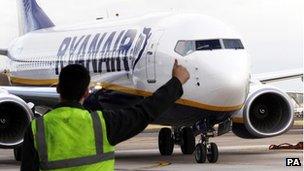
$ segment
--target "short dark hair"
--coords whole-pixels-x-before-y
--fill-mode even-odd
[[[86,91],[89,85],[90,81],[90,76],[89,72],[84,66],[77,64],[70,64],[63,68],[60,73],[59,78],[59,82],[57,86],[57,90],[60,95],[61,98],[65,100],[72,101],[78,101],[82,98]]]

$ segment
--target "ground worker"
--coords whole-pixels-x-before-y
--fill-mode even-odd
[[[59,76],[59,82],[57,86],[57,91],[60,95],[60,103],[50,111],[43,116],[39,117],[32,121],[28,129],[26,130],[23,145],[21,170],[27,171],[44,170],[110,170],[114,170],[114,146],[119,143],[128,139],[136,135],[142,131],[161,114],[174,104],[174,102],[182,96],[183,92],[182,86],[189,78],[189,74],[186,68],[178,64],[176,59],[173,67],[172,74],[172,78],[149,97],[146,98],[136,105],[127,108],[116,110],[88,111],[82,105],[84,100],[89,94],[90,74],[83,66],[75,64],[66,66],[61,72]]]

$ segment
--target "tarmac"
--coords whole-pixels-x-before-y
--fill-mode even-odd
[[[174,170],[175,171],[216,171],[221,170],[230,171],[247,170],[251,171],[260,170],[273,170],[277,171],[284,170],[303,170],[303,150],[268,150],[269,145],[274,144],[288,143],[295,144],[303,140],[303,129],[291,129],[288,133],[275,137],[263,139],[256,139],[250,140],[238,138],[234,134],[230,133],[223,135],[223,136],[211,138],[210,141],[217,143],[220,153],[218,162],[211,164],[212,163],[197,164],[194,159],[194,155],[183,155],[178,146],[175,146],[174,153],[172,156],[161,156],[158,151],[157,142],[158,134],[154,132],[142,133],[135,137],[116,146],[116,162],[115,167],[117,171],[126,170],[130,170],[143,171],[147,170],[168,171]],[[15,161],[13,155],[13,151],[6,149],[0,149],[0,170],[13,171],[19,170],[20,163]],[[302,166],[286,166],[286,158],[299,158]]]

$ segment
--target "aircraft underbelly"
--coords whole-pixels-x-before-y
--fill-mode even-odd
[[[228,118],[232,116],[235,112],[231,112],[211,111],[193,108],[192,107],[175,104],[174,106],[169,109],[169,110],[162,114],[156,119],[154,123],[156,124],[172,126],[177,126],[175,127],[182,126],[192,126],[199,120],[204,118],[208,118],[209,122],[212,124],[216,124],[224,121]]]
[[[224,112],[220,111],[210,111],[180,104],[176,103],[165,112],[160,115],[153,123],[156,124],[171,126],[192,126],[200,119],[204,118],[208,118],[210,122],[214,124],[222,122],[234,114],[235,111]],[[111,90],[101,90],[94,95],[100,96],[95,99],[99,99],[99,108],[94,108],[90,110],[113,109],[125,108],[131,106],[141,101],[145,97],[132,95]],[[89,108],[91,106],[86,106]]]

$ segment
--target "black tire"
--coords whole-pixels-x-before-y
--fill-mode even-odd
[[[16,161],[21,161],[22,159],[22,146],[17,146],[19,147],[15,147],[14,150],[14,157]]]
[[[167,128],[162,128],[159,133],[158,142],[159,150],[161,155],[171,155],[173,153],[174,143],[173,136],[172,138],[172,133],[171,129]]]
[[[183,154],[193,154],[193,153],[195,149],[195,139],[192,129],[189,127],[184,127],[181,132],[181,150]]]
[[[218,152],[218,148],[216,144],[214,143],[210,143],[209,152],[211,152],[207,154],[207,158],[210,164],[211,163],[216,163],[218,159],[218,154],[219,156]]]
[[[195,152],[195,159],[197,163],[205,163],[206,161],[206,156],[207,154],[205,145],[201,143],[200,143],[196,145]]]

